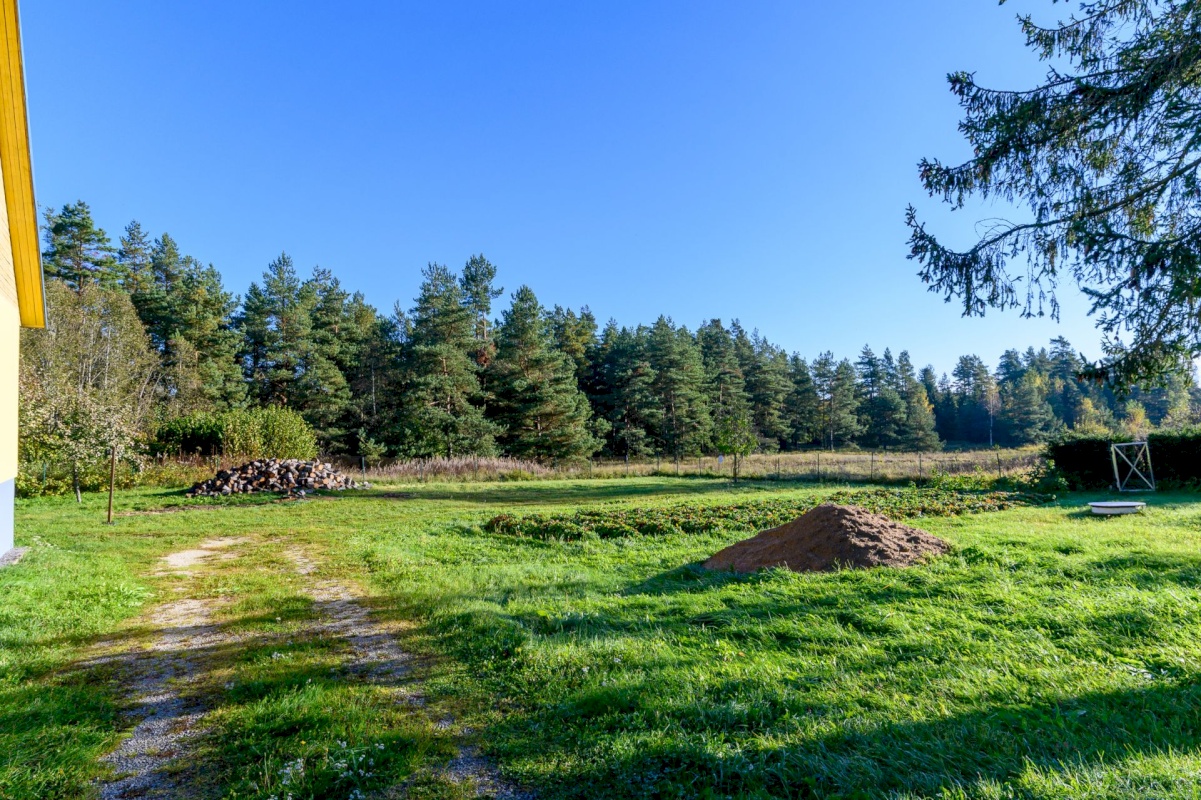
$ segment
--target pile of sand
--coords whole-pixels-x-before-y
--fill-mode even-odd
[[[786,567],[793,571],[826,571],[841,568],[865,568],[879,566],[907,566],[924,561],[927,557],[947,552],[947,544],[933,535],[895,522],[883,516],[852,506],[822,504],[789,523],[766,531],[724,549],[713,555],[704,565],[708,569],[747,572],[773,567]]]

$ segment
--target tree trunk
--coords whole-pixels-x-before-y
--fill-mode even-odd
[[[78,468],[77,463],[72,463],[72,470],[73,486],[77,502],[78,503],[82,503],[82,498],[78,475]]]

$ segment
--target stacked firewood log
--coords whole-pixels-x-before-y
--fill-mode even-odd
[[[187,496],[221,496],[244,493],[265,492],[287,493],[300,495],[317,490],[328,490],[339,491],[347,489],[366,488],[368,484],[360,484],[335,469],[330,463],[292,459],[263,459],[249,462],[237,467],[218,471],[215,477],[196,484],[187,492]]]

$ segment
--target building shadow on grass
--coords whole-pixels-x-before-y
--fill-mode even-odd
[[[498,757],[520,765],[536,747],[538,764],[556,764],[555,791],[571,797],[676,795],[687,786],[699,797],[788,797],[991,796],[992,785],[1072,771],[1069,781],[1097,779],[1109,788],[1149,781],[1145,796],[1174,796],[1175,788],[1154,787],[1154,769],[1166,770],[1162,780],[1189,782],[1188,797],[1201,788],[1201,775],[1156,766],[1127,769],[1122,761],[1171,753],[1196,754],[1201,747],[1201,678],[1182,667],[1143,673],[1144,686],[1130,686],[1132,674],[1116,665],[1115,690],[1021,703],[984,691],[945,715],[882,700],[878,708],[869,690],[844,699],[807,688],[836,678],[820,664],[811,673],[761,682],[749,674],[697,684],[686,683],[709,650],[691,645],[667,649],[635,666],[637,679],[605,681],[583,679],[540,707],[526,706],[486,733]],[[999,568],[985,552],[981,561],[929,570],[832,573],[797,582],[769,573],[746,575],[706,571],[695,563],[668,570],[624,588],[617,603],[590,606],[587,613],[511,614],[483,611],[457,616],[452,626],[471,646],[460,651],[465,661],[513,658],[531,637],[558,637],[563,643],[611,641],[638,651],[641,639],[693,642],[690,631],[711,627],[728,646],[798,648],[840,646],[838,670],[877,676],[886,692],[897,669],[928,663],[932,676],[955,667],[956,631],[915,638],[893,615],[914,603],[962,603],[962,584]],[[1092,640],[1095,647],[1118,655],[1137,642],[1162,640],[1173,620],[1136,609],[1106,609],[1060,620],[1055,609],[1033,601],[1018,617],[1038,637]],[[1062,562],[1103,575],[1117,587],[1194,586],[1201,577],[1201,555],[1159,553]],[[984,614],[965,623],[963,644],[987,639],[990,624],[1001,634],[1007,620]],[[1054,568],[1046,573],[1049,597],[1064,578]],[[999,796],[1042,796],[1040,789],[1011,789]],[[841,647],[848,634],[863,640],[863,649]],[[1035,561],[1015,569],[1043,570]],[[928,715],[925,719],[903,719],[909,713]]]
[[[549,738],[542,757],[567,767],[554,778],[568,797],[596,797],[596,787],[610,787],[610,797],[634,795],[634,788],[691,786],[698,796],[795,798],[977,795],[988,785],[1010,784],[1029,773],[1081,772],[1104,765],[1120,772],[1122,761],[1143,756],[1195,752],[1201,744],[1201,686],[1192,681],[1145,688],[1082,695],[1061,701],[1018,706],[994,705],[982,710],[930,720],[888,722],[824,736],[795,734],[795,741],[783,746],[765,745],[771,738],[752,728],[718,733],[705,724],[705,715],[672,719],[660,709],[644,708],[637,698],[616,690],[597,689],[573,702],[509,720],[502,727],[498,752],[519,759],[522,753],[506,751],[505,741],[517,741],[521,731],[534,726],[560,734]],[[652,716],[657,730],[671,729],[671,736],[639,736]],[[1038,790],[1011,790],[1003,796],[1039,796]],[[612,747],[624,727],[627,734],[619,747]]]
[[[106,637],[70,638],[72,645],[92,646],[93,652],[83,659],[27,677],[26,681],[0,691],[6,698],[0,718],[0,734],[20,732],[17,744],[36,743],[36,748],[6,752],[36,774],[48,744],[58,742],[77,755],[72,782],[91,782],[97,774],[96,759],[149,719],[170,727],[200,713],[219,712],[224,720],[244,720],[254,728],[241,733],[266,750],[240,752],[201,722],[195,742],[177,763],[166,765],[179,776],[163,780],[201,792],[195,796],[218,796],[220,785],[255,770],[265,753],[301,751],[300,738],[329,743],[348,736],[341,708],[344,703],[379,705],[380,712],[403,716],[408,722],[392,731],[380,731],[395,758],[406,759],[432,750],[450,758],[455,750],[435,728],[422,706],[418,682],[421,662],[404,652],[402,657],[361,659],[358,652],[383,653],[370,636],[356,635],[353,642],[325,627],[326,619],[295,602],[266,614],[245,615],[217,623],[141,625]],[[242,680],[231,680],[236,670],[252,667]],[[386,690],[383,696],[369,694],[373,688]],[[274,629],[280,622],[297,624]]]

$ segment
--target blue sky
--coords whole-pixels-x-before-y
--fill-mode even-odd
[[[791,351],[854,356],[864,344],[910,350],[915,360],[948,371],[959,354],[976,352],[992,364],[1005,347],[1039,345],[1060,334],[1095,358],[1099,339],[1075,290],[1065,291],[1062,323],[1024,320],[1012,312],[967,320],[920,284],[907,254],[903,211],[910,201],[952,242],[966,243],[978,218],[1009,213],[1003,205],[950,214],[920,192],[914,165],[924,154],[957,161],[968,153],[955,128],[960,113],[944,82],[947,71],[969,69],[990,86],[1025,87],[1044,70],[1026,51],[1013,16],[1026,8],[1052,20],[1065,4],[938,0],[917,3],[679,2],[180,3],[25,0],[22,11],[36,188],[43,206],[85,199],[113,239],[132,217],[156,234],[168,230],[186,251],[220,268],[229,289],[241,294],[282,249],[306,272],[319,263],[382,310],[411,305],[425,262],[459,265],[479,251],[497,264],[506,291],[529,283],[545,305],[590,305],[598,317],[635,325],[665,314],[693,328],[707,317],[736,318]]]

